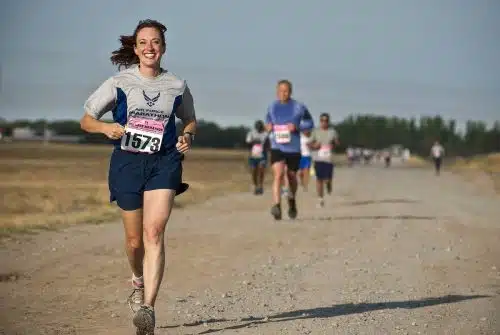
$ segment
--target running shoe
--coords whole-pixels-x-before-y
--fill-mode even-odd
[[[152,307],[143,305],[135,314],[133,320],[133,324],[137,327],[136,335],[153,335],[155,327],[155,313]]]

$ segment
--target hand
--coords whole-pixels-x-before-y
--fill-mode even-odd
[[[178,139],[178,141],[176,145],[177,150],[181,153],[186,153],[191,147],[191,137],[189,136],[179,136]]]
[[[310,149],[315,150],[317,150],[319,148],[318,143],[319,142],[313,141],[307,144],[307,145]]]
[[[103,129],[102,133],[106,135],[109,139],[115,140],[121,138],[125,132],[125,128],[121,125],[119,123],[115,123],[109,124],[110,123],[105,123],[103,127]]]
[[[265,127],[266,131],[268,132],[272,131],[273,125],[269,123],[270,124],[266,124]]]
[[[291,123],[288,123],[287,125],[290,132],[294,132],[296,131],[296,127],[295,124]]]

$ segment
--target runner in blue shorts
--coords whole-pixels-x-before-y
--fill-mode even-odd
[[[85,113],[81,121],[81,128],[90,133],[103,133],[114,142],[114,149],[110,159],[109,176],[110,201],[116,201],[121,210],[126,240],[126,251],[132,271],[133,291],[128,301],[134,313],[133,322],[137,329],[137,334],[153,334],[155,326],[154,306],[164,271],[165,263],[164,234],[171,211],[175,195],[185,190],[186,185],[182,183],[182,155],[189,150],[196,131],[196,119],[192,95],[185,81],[174,74],[160,67],[161,58],[165,52],[165,26],[154,20],[140,21],[132,36],[120,36],[121,47],[112,53],[111,62],[119,67],[119,72],[106,80],[90,96],[84,104]],[[182,136],[176,137],[175,117],[182,120],[184,127]],[[110,110],[115,123],[106,123],[99,120]]]
[[[248,160],[251,171],[253,185],[254,187],[254,194],[259,195],[263,194],[263,185],[265,173],[265,169],[267,164],[267,154],[269,143],[269,139],[268,134],[265,130],[265,126],[263,121],[259,120],[255,124],[253,130],[249,131],[246,137],[246,142],[249,148],[249,156]]]
[[[278,99],[270,105],[265,119],[267,131],[272,132],[271,141],[271,153],[270,158],[273,174],[273,204],[271,209],[271,213],[276,220],[282,219],[281,200],[281,188],[285,173],[289,183],[288,202],[288,216],[292,219],[296,218],[297,214],[297,209],[295,196],[297,189],[297,172],[301,158],[300,137],[300,131],[313,128],[313,121],[310,113],[305,105],[291,98],[292,88],[291,82],[287,80],[280,80],[277,86],[277,95]]]
[[[301,185],[306,192],[308,189],[309,180],[310,174],[310,169],[312,165],[311,149],[308,147],[311,142],[311,130],[307,130],[300,133],[301,151],[301,159],[299,165],[299,177]]]

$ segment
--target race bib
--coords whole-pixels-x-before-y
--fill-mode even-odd
[[[262,144],[255,144],[252,146],[251,153],[252,157],[255,158],[262,158],[263,156],[263,148]]]
[[[332,150],[332,146],[330,145],[321,145],[320,149],[318,151],[318,157],[324,159],[330,159],[332,154],[331,152]]]
[[[121,141],[121,149],[126,151],[135,152],[140,152],[150,154],[156,153],[160,150],[162,142],[165,125],[162,121],[153,120],[134,117],[131,117],[128,122],[125,128],[126,129]]]
[[[274,132],[274,136],[276,143],[281,144],[289,143],[291,140],[291,135],[290,130],[289,130],[287,125],[276,125],[273,127]]]

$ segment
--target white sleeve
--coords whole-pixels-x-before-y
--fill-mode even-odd
[[[116,101],[117,95],[116,88],[114,84],[114,79],[111,77],[105,81],[89,96],[84,105],[84,109],[86,113],[87,113],[96,119],[99,119],[108,112],[114,108]]]
[[[338,135],[337,131],[333,128],[330,130],[332,131],[332,135],[334,139],[338,139]]]
[[[251,131],[247,133],[246,139],[246,143],[249,144],[253,141],[252,131],[251,133]]]
[[[177,109],[176,112],[176,116],[184,123],[194,120],[196,120],[196,115],[194,105],[194,100],[189,88],[186,83],[186,85],[184,91],[182,95],[182,99],[181,103]]]

